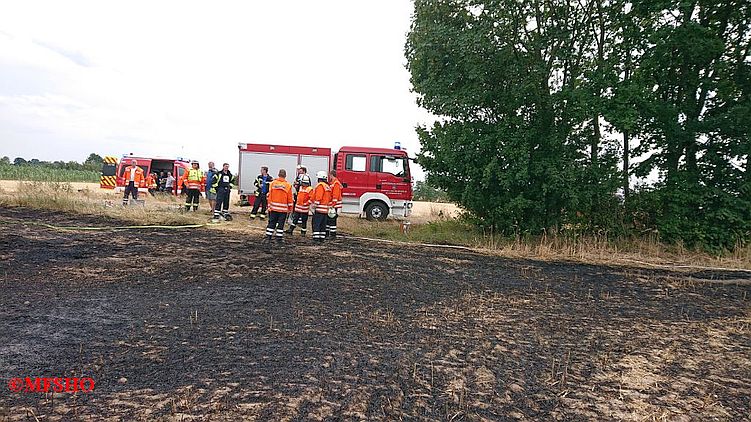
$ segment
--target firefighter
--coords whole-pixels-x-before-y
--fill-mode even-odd
[[[138,188],[143,186],[144,182],[144,172],[138,165],[137,160],[133,159],[130,166],[126,167],[124,171],[123,176],[126,182],[125,190],[122,202],[122,205],[128,205],[129,200],[128,197],[130,194],[135,201],[138,197]]]
[[[251,221],[256,218],[259,207],[261,208],[261,212],[258,215],[261,219],[266,219],[267,203],[267,196],[269,192],[269,186],[273,179],[268,173],[268,167],[262,165],[261,170],[261,174],[257,176],[254,185],[256,187],[254,204],[250,216]]]
[[[146,179],[146,186],[150,195],[154,197],[157,190],[157,177],[158,177],[156,172],[154,172],[148,175]]]
[[[307,167],[301,164],[297,166],[297,173],[293,185],[295,196],[299,191],[302,185],[302,180],[306,177],[310,183],[310,178],[307,174]]]
[[[342,208],[342,184],[336,177],[336,170],[330,170],[328,182],[331,188],[331,206],[334,211],[329,211],[326,228],[326,236],[332,239],[335,239],[337,234],[337,220]]]
[[[306,174],[304,178],[302,178],[295,202],[294,211],[289,228],[285,232],[291,235],[298,223],[301,225],[301,235],[305,236],[307,232],[307,223],[313,189],[311,185],[310,177]]]
[[[286,180],[286,170],[280,169],[278,173],[278,177],[269,184],[268,202],[269,214],[269,219],[266,231],[266,236],[265,241],[270,242],[274,236],[279,243],[283,240],[284,226],[288,213],[293,210],[293,203],[292,186]]]
[[[311,202],[311,211],[313,211],[312,229],[313,231],[313,240],[317,242],[323,242],[325,238],[327,218],[329,207],[331,200],[331,188],[327,182],[327,173],[324,171],[319,171],[316,176],[318,182],[313,192],[313,196]]]
[[[229,210],[230,193],[234,186],[235,178],[229,170],[229,163],[224,163],[221,171],[215,171],[211,185],[210,191],[214,194],[216,201],[215,207],[213,211],[213,217],[212,222],[218,222],[221,216],[226,222],[232,220]]]
[[[184,174],[182,183],[187,189],[187,195],[185,205],[185,211],[189,211],[192,205],[194,212],[197,211],[201,196],[200,191],[201,186],[205,184],[205,175],[199,168],[199,162],[195,160],[191,162],[192,168]]]

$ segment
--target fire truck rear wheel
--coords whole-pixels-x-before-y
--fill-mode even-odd
[[[386,220],[389,212],[388,208],[386,204],[380,201],[374,201],[367,205],[365,209],[366,218],[369,220],[377,220],[382,221]]]

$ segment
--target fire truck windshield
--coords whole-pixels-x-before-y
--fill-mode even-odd
[[[385,173],[389,173],[399,177],[408,177],[408,165],[405,158],[399,158],[391,156],[374,156],[371,162],[371,170]]]

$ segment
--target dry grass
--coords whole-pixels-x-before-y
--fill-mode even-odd
[[[60,182],[17,182],[13,189],[0,188],[0,206],[15,206],[92,215],[112,218],[141,225],[171,225],[198,224],[206,222],[205,218],[194,215],[178,213],[180,199],[167,196],[157,199],[152,199],[148,207],[137,206],[125,207],[120,206],[120,196],[113,192],[101,190],[77,189],[70,183]]]
[[[720,256],[714,256],[707,253],[688,249],[681,245],[667,245],[660,242],[655,237],[611,239],[604,236],[590,236],[548,235],[511,238],[482,232],[474,227],[457,219],[443,218],[421,224],[411,224],[407,233],[403,233],[401,223],[397,221],[377,223],[356,219],[345,219],[340,223],[342,230],[358,236],[407,242],[462,246],[508,257],[548,260],[571,260],[580,262],[601,263],[634,264],[650,266],[669,266],[675,269],[683,267],[702,267],[740,269],[751,269],[751,247],[738,247],[733,251]]]
[[[744,269],[751,269],[751,247],[739,247],[723,256],[713,256],[706,253],[689,250],[681,245],[664,245],[654,238],[631,238],[611,239],[595,236],[571,236],[561,235],[509,238],[479,231],[478,229],[455,218],[448,217],[447,207],[422,204],[423,213],[413,218],[407,234],[403,233],[401,221],[373,222],[357,218],[344,217],[339,220],[340,231],[362,237],[404,242],[463,246],[509,257],[549,260],[573,260],[581,262],[630,264],[679,267],[684,266]],[[182,197],[141,195],[147,200],[145,206],[120,207],[121,194],[96,188],[91,184],[43,182],[5,182],[0,185],[0,206],[16,206],[86,214],[113,218],[137,224],[179,225],[208,223],[210,216],[206,200],[202,200],[199,213],[181,213]],[[261,232],[265,221],[248,222],[242,215],[249,210],[233,206],[232,211],[237,218],[232,222],[209,226],[210,228],[242,234],[256,234]]]

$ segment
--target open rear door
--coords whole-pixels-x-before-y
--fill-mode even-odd
[[[113,156],[104,156],[103,161],[102,168],[100,178],[100,188],[109,189],[114,189],[116,186],[116,176],[117,158]]]

